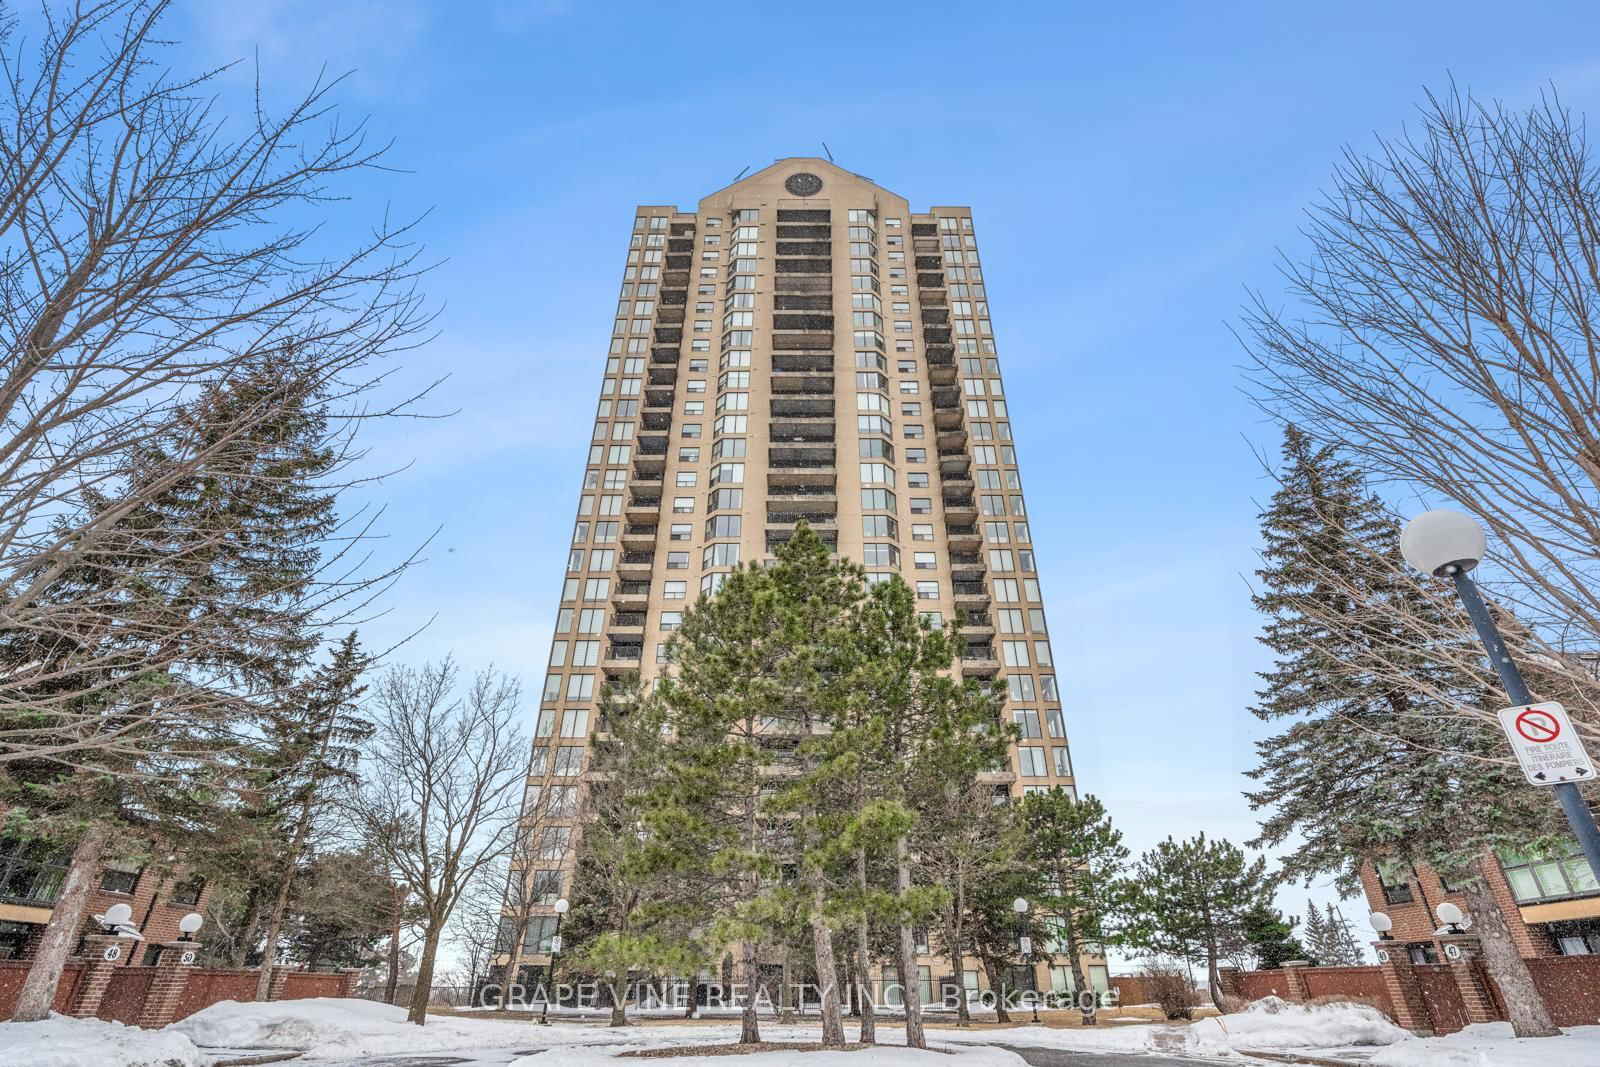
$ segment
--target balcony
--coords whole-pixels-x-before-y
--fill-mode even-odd
[[[656,544],[659,531],[658,525],[652,524],[630,524],[626,525],[621,534],[621,542],[625,550],[629,549],[640,550],[649,549],[653,551]]]
[[[952,591],[953,597],[959,605],[964,602],[974,605],[981,603],[983,606],[981,610],[987,610],[990,600],[990,595],[986,584],[982,582],[952,582]]]
[[[667,289],[663,288],[661,292],[660,301],[663,306],[674,307],[685,306],[687,301],[687,290],[683,288]]]
[[[804,372],[774,372],[769,380],[773,395],[833,395],[836,380],[831,372],[826,373]]]
[[[941,477],[948,479],[970,478],[971,456],[963,449],[957,449],[945,450],[941,449],[938,454]]]
[[[928,237],[937,236],[937,224],[932,222],[922,223],[914,223],[910,226],[913,237]]]
[[[657,309],[656,316],[657,325],[670,325],[681,326],[685,318],[685,308],[681,306],[675,307],[663,306]]]
[[[977,512],[975,501],[971,496],[961,498],[945,498],[944,503],[944,510],[947,518],[970,520],[976,518]]]
[[[664,410],[670,414],[673,402],[673,390],[669,388],[660,388],[650,387],[645,389],[645,410],[651,409]]]
[[[779,240],[790,239],[829,239],[831,235],[831,225],[779,225],[776,229],[776,235]],[[821,221],[827,222],[826,218]]]
[[[917,278],[918,287],[923,290],[936,289],[942,289],[946,286],[944,273],[930,273],[918,273]]]
[[[992,636],[996,633],[995,622],[988,612],[981,611],[965,612],[960,619],[960,628],[963,634],[987,635]]]
[[[681,344],[683,331],[680,327],[665,328],[657,327],[654,331],[654,338],[655,344],[665,346],[677,346]]]
[[[622,670],[637,669],[642,661],[642,644],[611,643],[606,649],[602,663],[603,668],[609,670]]]
[[[833,468],[835,463],[836,450],[832,444],[809,444],[794,443],[769,448],[769,469],[773,470],[802,468],[807,469]]]
[[[774,419],[789,417],[834,417],[835,405],[832,397],[797,396],[775,396],[771,398],[770,405],[771,414]]]
[[[826,419],[773,421],[770,425],[770,438],[772,442],[834,441],[836,433],[836,422],[831,417]]]
[[[831,352],[834,342],[834,333],[812,331],[808,332],[776,333],[772,335],[771,342],[774,352],[797,351]]]
[[[831,258],[796,258],[792,259],[776,259],[775,264],[775,273],[780,274],[805,274],[818,275],[831,274],[832,266]]]
[[[825,352],[793,352],[775,353],[772,358],[772,369],[774,373],[799,372],[823,372],[832,373],[834,366],[834,357],[831,351]]]
[[[629,497],[626,503],[625,512],[632,522],[636,518],[641,521],[658,515],[661,505],[661,496],[634,495]]]
[[[999,672],[1000,664],[991,645],[967,645],[961,652],[961,668],[963,676],[993,676]]]
[[[651,347],[651,362],[658,364],[677,364],[680,358],[680,347]]]
[[[925,345],[946,345],[951,343],[951,330],[947,328],[934,328],[930,327],[923,330],[923,340]]]
[[[646,430],[668,430],[672,422],[672,412],[670,407],[656,406],[641,410],[641,427]]]
[[[828,223],[831,219],[831,210],[819,208],[780,208],[777,212],[777,222],[782,223]]]
[[[806,467],[774,469],[768,471],[768,488],[770,497],[794,495],[831,495],[835,493],[835,468],[830,467]]]
[[[646,619],[646,612],[615,612],[610,617],[610,630],[614,633],[622,632],[642,634]]]
[[[968,435],[964,427],[958,425],[948,430],[941,430],[936,436],[936,444],[941,455],[959,449],[964,449],[968,440]]]
[[[768,524],[765,531],[767,548],[770,551],[792,539],[795,529],[794,523],[784,524]],[[835,522],[817,522],[810,524],[813,531],[825,544],[837,545],[838,529]]]
[[[670,254],[665,257],[665,265],[668,270],[687,270],[691,268],[692,264],[692,255],[682,254]]]
[[[948,497],[955,497],[968,496],[974,492],[975,484],[970,473],[964,470],[946,474],[941,461],[941,486],[943,494]]]
[[[767,509],[769,517],[779,515],[799,517],[816,512],[837,513],[837,493],[831,479],[825,483],[797,484],[785,480],[797,476],[792,473],[781,477],[776,483],[769,474]]]
[[[928,302],[924,301],[924,306],[921,312],[921,320],[924,326],[945,326],[949,321],[949,312],[947,308],[925,306]]]
[[[621,612],[643,611],[647,606],[650,590],[649,580],[621,580],[616,585],[611,600],[614,609]]]
[[[961,394],[959,389],[951,387],[941,387],[932,389],[932,401],[935,411],[946,410],[960,410]]]
[[[634,478],[638,482],[663,482],[666,460],[661,456],[651,456],[636,454],[633,463]],[[639,488],[660,488],[651,486],[639,486]]]
[[[929,358],[928,367],[930,382],[935,386],[951,386],[957,381],[957,370],[952,359],[949,363],[935,363]]]
[[[917,255],[914,260],[914,268],[918,271],[942,271],[943,264],[940,255]]]
[[[963,424],[963,411],[958,407],[933,411],[933,420],[936,431],[940,432],[941,440],[944,431],[957,430],[961,429]]]
[[[831,241],[825,240],[794,241],[789,240],[780,240],[776,242],[775,251],[778,256],[811,257],[830,257],[832,250]]]
[[[673,386],[677,380],[677,370],[676,365],[653,366],[649,368],[647,385],[651,387],[660,386]]]
[[[639,453],[648,456],[665,456],[668,446],[668,437],[663,434],[655,433],[653,434],[640,434],[636,441]]]
[[[951,548],[976,548],[982,545],[982,535],[978,525],[946,524],[946,538]]]

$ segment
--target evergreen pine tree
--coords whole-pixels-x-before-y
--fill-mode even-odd
[[[1550,1023],[1479,868],[1488,849],[1548,844],[1558,818],[1548,794],[1522,786],[1498,733],[1462,716],[1435,714],[1394,677],[1410,677],[1466,706],[1495,707],[1502,698],[1487,670],[1465,671],[1431,651],[1433,645],[1471,641],[1467,623],[1428,597],[1407,577],[1398,551],[1400,525],[1366,488],[1357,469],[1292,425],[1286,430],[1279,488],[1261,518],[1264,543],[1255,607],[1269,618],[1261,639],[1277,656],[1252,713],[1267,722],[1287,724],[1257,745],[1262,763],[1248,774],[1262,786],[1246,794],[1254,808],[1267,809],[1255,847],[1298,841],[1282,862],[1290,878],[1332,873],[1341,889],[1356,891],[1362,864],[1384,858],[1424,862],[1464,884],[1490,969],[1503,989],[1518,1035],[1548,1032]]]
[[[1129,895],[1124,875],[1128,853],[1101,802],[1091,794],[1078,799],[1066,790],[1056,788],[1023,796],[1018,804],[1017,820],[1023,861],[1046,874],[1046,894],[1037,902],[1064,949],[1078,995],[1090,991],[1082,964],[1083,953],[1102,951],[1102,946],[1118,943]],[[1080,1000],[1083,1025],[1095,1024],[1097,1013],[1091,1000]]]
[[[1287,917],[1269,904],[1259,903],[1246,915],[1245,936],[1248,955],[1254,958],[1256,966],[1261,969],[1279,969],[1287,961],[1308,960],[1313,963],[1319,962],[1317,955],[1292,934],[1297,921],[1291,916]]]
[[[1142,855],[1134,871],[1134,913],[1141,917],[1128,933],[1128,941],[1154,954],[1175,957],[1206,968],[1211,997],[1218,1010],[1223,1012],[1218,967],[1220,961],[1242,955],[1250,945],[1249,932],[1271,905],[1271,885],[1264,858],[1248,861],[1243,851],[1225,840],[1210,841],[1204,834],[1179,843],[1170,837]]]
[[[1304,943],[1310,958],[1319,964],[1334,965],[1334,954],[1331,948],[1331,929],[1322,912],[1314,902],[1308,899],[1305,918],[1303,923]]]

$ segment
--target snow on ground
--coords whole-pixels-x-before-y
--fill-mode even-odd
[[[183,1034],[148,1030],[95,1019],[79,1019],[53,1014],[47,1019],[34,1022],[0,1022],[0,1064],[38,1067],[202,1067],[211,1061]]]
[[[1498,1022],[1470,1026],[1463,1030],[1443,1037],[1425,1038],[1412,1037],[1383,1049],[1367,1062],[1378,1067],[1594,1067],[1600,1063],[1600,1026],[1567,1027],[1560,1038],[1514,1038],[1510,1023]]]
[[[558,1025],[537,1028],[527,1023],[480,1020],[431,1015],[423,1028],[407,1023],[405,1008],[359,999],[311,998],[251,1004],[225,1000],[164,1028],[161,1033],[181,1035],[204,1047],[305,1050],[307,1059],[339,1059],[353,1056],[515,1047],[594,1039],[594,1028]]]
[[[1189,1027],[1189,1049],[1205,1054],[1237,1049],[1327,1048],[1355,1046],[1386,1046],[1411,1038],[1410,1033],[1394,1024],[1384,1013],[1368,1005],[1353,1002],[1314,1004],[1292,1003],[1270,996],[1251,1003],[1244,1012],[1200,1020]]]

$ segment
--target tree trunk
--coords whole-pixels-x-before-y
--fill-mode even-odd
[[[229,956],[229,966],[235,969],[241,969],[246,966],[249,954],[255,943],[256,937],[256,930],[259,924],[261,911],[261,896],[260,885],[252,885],[247,895],[245,914],[242,920],[237,942]]]
[[[291,859],[291,864],[276,894],[268,920],[254,999],[259,1002],[266,1001],[269,995],[272,969],[277,959],[279,939],[292,885],[295,861]]]
[[[1088,987],[1081,960],[1081,947],[1075,926],[1069,917],[1066,933],[1066,942],[1074,988],[1074,995],[1078,1000],[1082,1015],[1082,1026],[1094,1026],[1097,1021],[1097,997],[1090,998],[1085,995],[1093,992]]]
[[[838,977],[831,930],[824,914],[824,892],[820,872],[814,871],[810,874],[811,888],[811,920],[814,962],[821,996],[822,1043],[824,1047],[842,1047],[845,1042],[840,1006]]]
[[[50,919],[40,939],[11,1018],[15,1022],[43,1021],[50,1013],[65,964],[75,944],[105,848],[111,837],[110,825],[98,822],[91,822],[77,842]]]
[[[871,988],[870,967],[870,933],[868,920],[864,914],[856,928],[855,964],[856,976],[856,994],[860,1008],[860,1030],[859,1041],[863,1044],[876,1044],[875,996]],[[864,880],[864,868],[861,875]]]
[[[948,940],[952,955],[958,994],[957,1012],[958,1026],[965,1027],[972,1025],[965,981],[964,959],[962,949],[964,942],[965,877],[958,874],[955,893],[952,902],[952,912],[947,928]]]
[[[512,990],[518,983],[529,916],[524,913],[519,915],[519,920],[514,927],[512,943],[508,951],[509,956],[505,971],[504,987],[495,1010],[503,1012],[508,1009]]]
[[[428,920],[412,998],[408,1013],[407,1020],[420,1026],[425,1024],[426,1012],[431,995],[431,983],[441,932],[442,923],[430,916]]]
[[[626,980],[619,982],[613,981],[610,986],[613,1000],[609,1026],[614,1027],[626,1027],[628,1023],[625,1000]]]
[[[920,992],[917,980],[914,935],[911,925],[902,923],[899,927],[899,950],[903,1005],[906,1019],[906,1047],[920,1049],[927,1048],[922,1018]],[[911,888],[911,877],[908,845],[904,835],[900,835],[896,842],[897,872],[897,885],[900,896],[904,898]]]
[[[756,943],[750,939],[742,942],[742,952],[745,975],[746,996],[742,1011],[740,1044],[758,1044],[760,1040],[756,1002],[760,984],[757,962],[758,953]]]
[[[396,997],[400,960],[400,942],[401,922],[405,897],[402,887],[394,886],[391,890],[393,905],[391,916],[388,957],[388,973],[385,986],[384,1003],[393,1004]]]
[[[1226,1014],[1220,983],[1220,974],[1218,968],[1219,959],[1216,944],[1214,938],[1207,942],[1207,961],[1208,989],[1212,1002],[1220,1014]]]
[[[1551,1018],[1548,1008],[1534,984],[1526,964],[1513,941],[1504,915],[1487,887],[1482,859],[1475,864],[1475,877],[1468,878],[1464,889],[1475,932],[1480,941],[1487,970],[1500,990],[1516,1037],[1551,1037],[1560,1035]]]
[[[1012,1021],[1010,1016],[1005,1006],[1005,988],[998,968],[994,960],[988,957],[983,957],[982,961],[985,972],[990,984],[991,991],[996,999],[997,1023],[1007,1023]]]

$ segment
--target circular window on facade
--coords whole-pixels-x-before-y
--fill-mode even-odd
[[[808,172],[801,172],[789,176],[785,182],[785,187],[788,192],[797,196],[806,197],[813,196],[821,190],[823,184],[821,179],[816,175]]]

